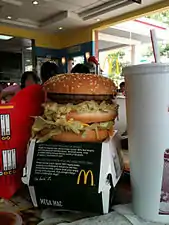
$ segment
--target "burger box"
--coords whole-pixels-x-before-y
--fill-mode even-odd
[[[27,161],[22,180],[26,184],[28,185],[32,201],[35,207],[52,207],[61,209],[94,212],[104,214],[109,212],[111,208],[114,192],[114,188],[121,176],[123,169],[123,165],[121,153],[120,139],[116,130],[113,136],[107,140],[101,143],[71,143],[48,141],[44,143],[39,143],[35,140],[31,140],[28,151],[27,157]]]

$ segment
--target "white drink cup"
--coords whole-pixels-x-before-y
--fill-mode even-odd
[[[163,64],[147,64],[143,65],[132,66],[124,69],[126,85],[127,119],[128,125],[129,147],[131,180],[133,195],[133,209],[136,214],[142,218],[149,221],[165,223],[169,223],[169,215],[160,215],[160,204],[162,192],[162,187],[164,182],[163,171],[165,167],[164,158],[165,152],[169,147],[169,69],[169,65]],[[168,193],[169,191],[169,185],[168,187]]]

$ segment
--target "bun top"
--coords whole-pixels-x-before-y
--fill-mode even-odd
[[[111,79],[104,77],[100,75],[88,74],[61,74],[50,78],[44,85],[44,89],[49,93],[64,94],[77,94],[98,95],[114,95],[116,92],[116,87],[114,83]]]

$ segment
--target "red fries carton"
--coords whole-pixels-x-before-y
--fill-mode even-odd
[[[4,104],[0,105],[0,197],[10,199],[21,186],[21,179],[23,168],[25,164],[26,156],[27,145],[31,135],[31,128],[33,124],[34,120],[34,116],[40,115],[42,111],[42,107],[41,106],[44,101],[44,93],[40,85],[33,85],[29,87],[22,90],[13,98],[9,104]]]

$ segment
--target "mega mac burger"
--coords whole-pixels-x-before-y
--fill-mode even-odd
[[[32,136],[40,141],[45,141],[49,139],[64,142],[100,142],[107,138],[113,134],[113,127],[115,118],[117,117],[118,109],[117,105],[113,102],[113,98],[116,91],[116,87],[111,79],[102,76],[90,74],[62,74],[53,77],[44,84],[44,88],[47,92],[47,96],[50,101],[44,104],[44,114],[40,117],[36,117],[32,130]]]

